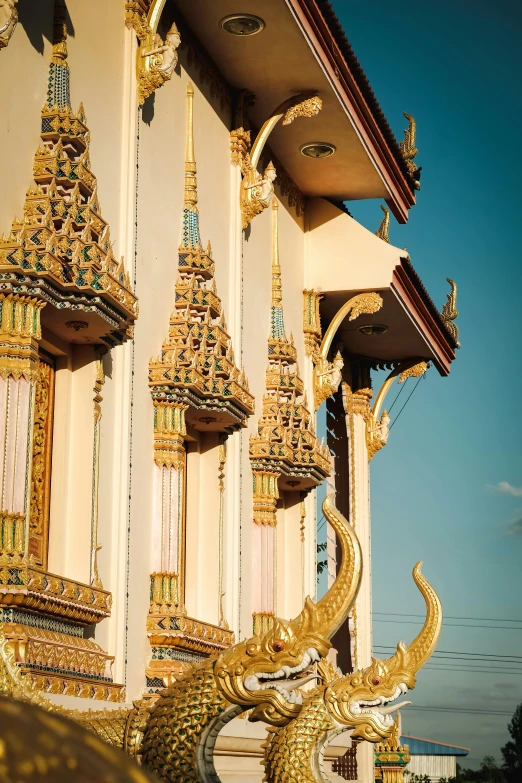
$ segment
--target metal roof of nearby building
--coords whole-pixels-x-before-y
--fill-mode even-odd
[[[460,746],[452,745],[410,736],[401,735],[401,744],[409,745],[410,755],[428,755],[451,756],[464,756],[468,755],[470,749]]]

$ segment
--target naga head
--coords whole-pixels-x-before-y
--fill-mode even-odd
[[[400,642],[394,655],[385,661],[373,658],[371,665],[367,668],[342,677],[330,684],[325,693],[325,702],[330,713],[342,726],[353,727],[352,738],[359,738],[375,743],[387,739],[392,735],[394,724],[392,713],[411,702],[394,703],[399,697],[415,687],[417,673],[430,657],[438,641],[442,624],[442,608],[437,594],[420,572],[421,563],[417,563],[413,571],[414,581],[425,599],[427,612],[423,628],[413,642],[408,646]]]
[[[342,562],[335,582],[323,598],[316,604],[308,596],[301,614],[289,623],[276,618],[272,627],[262,636],[256,636],[235,645],[220,655],[216,662],[214,671],[221,690],[231,703],[254,709],[250,721],[263,720],[272,725],[283,726],[298,715],[302,705],[302,694],[295,690],[316,675],[306,676],[309,667],[326,655],[331,646],[330,639],[345,620],[358,591],[361,574],[361,553],[358,541],[352,528],[333,505],[333,496],[328,496],[323,503],[323,512],[337,534],[342,547]]]

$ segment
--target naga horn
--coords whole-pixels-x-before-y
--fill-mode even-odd
[[[349,612],[358,592],[362,574],[362,555],[360,545],[353,528],[333,503],[334,493],[326,497],[322,505],[324,516],[334,529],[341,546],[342,555],[341,564],[336,579],[330,589],[315,605],[308,598],[302,614],[290,623],[297,628],[303,621],[303,615],[312,607],[313,617],[313,624],[319,634],[330,639],[347,619]]]
[[[386,663],[389,671],[395,664],[405,666],[412,675],[416,674],[429,659],[437,644],[441,630],[443,617],[440,599],[433,588],[421,573],[422,560],[415,565],[412,573],[414,581],[424,598],[426,605],[426,617],[423,627],[411,644],[406,647],[403,643],[399,643],[397,653]]]

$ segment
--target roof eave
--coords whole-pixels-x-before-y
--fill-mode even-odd
[[[386,202],[399,223],[407,222],[409,208],[415,204],[415,193],[412,179],[407,172],[406,165],[394,136],[347,41],[344,45],[345,53],[341,49],[333,28],[338,22],[327,0],[286,0],[310,45],[329,79],[331,84],[366,148],[369,156],[380,173],[389,193]],[[360,72],[356,77],[355,70]]]

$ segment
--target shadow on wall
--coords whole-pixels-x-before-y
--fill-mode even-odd
[[[53,40],[53,15],[55,0],[40,0],[36,3],[32,0],[18,0],[17,9],[19,20],[19,25],[25,30],[30,42],[36,51],[43,55],[44,52],[45,40],[52,44]],[[75,33],[73,24],[67,9],[67,30],[68,36],[74,37]]]

